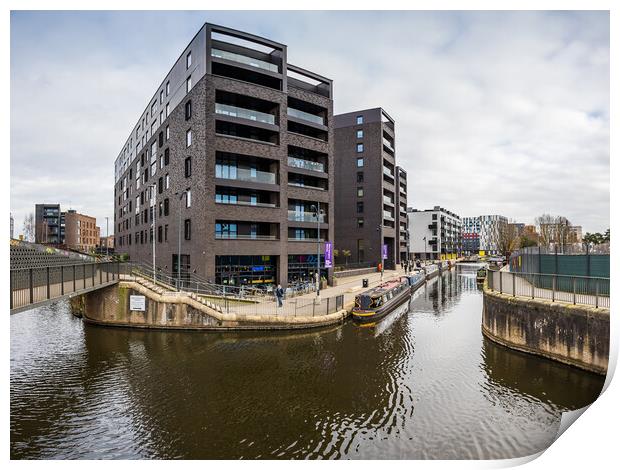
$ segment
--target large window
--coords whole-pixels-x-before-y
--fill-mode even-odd
[[[237,223],[216,223],[216,238],[237,238]]]
[[[216,163],[216,178],[235,179],[237,178],[237,161],[234,156],[226,155],[218,155]]]

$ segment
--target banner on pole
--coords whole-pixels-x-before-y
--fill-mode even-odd
[[[387,244],[383,244],[382,249],[382,259],[387,259],[388,257],[388,246]]]
[[[333,265],[333,256],[332,243],[330,242],[326,242],[325,245],[324,260],[325,260],[324,264],[325,268],[331,268]]]

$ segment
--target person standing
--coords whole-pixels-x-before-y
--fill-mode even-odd
[[[283,289],[280,284],[278,284],[275,294],[277,299],[278,307],[282,307],[283,305],[284,290]]]

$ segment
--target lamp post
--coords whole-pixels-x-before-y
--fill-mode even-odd
[[[324,212],[320,207],[319,201],[315,205],[311,205],[310,209],[314,212],[317,220],[317,280],[317,297],[321,296],[320,295],[320,236],[320,223],[321,219],[320,217]]]
[[[106,222],[106,257],[109,257],[109,226],[108,221],[109,217],[105,216]]]
[[[408,229],[405,233],[406,247],[407,251],[406,256],[407,267],[407,271],[409,271],[411,270],[410,259],[410,249],[409,234]]]
[[[177,290],[180,290],[179,285],[180,287],[180,279],[181,268],[180,270],[181,262],[181,203],[184,197],[188,192],[191,188],[187,188],[181,192],[176,192],[175,195],[179,195],[179,204],[180,204],[178,212],[178,242],[177,265]]]
[[[152,231],[152,259],[153,279],[153,283],[156,284],[156,256],[155,252],[156,248],[156,202],[156,194],[157,184],[153,183],[148,186],[152,193],[152,197],[150,198],[153,204]]]
[[[424,237],[423,238],[425,246],[424,253],[424,263],[426,266],[427,256],[427,241],[426,236]]]

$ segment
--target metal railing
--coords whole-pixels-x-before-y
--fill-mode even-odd
[[[552,302],[563,302],[575,305],[586,305],[596,307],[610,308],[610,278],[559,275],[487,270],[487,285],[491,290],[516,297],[548,300]]]
[[[92,289],[98,286],[104,286],[118,280],[121,269],[121,262],[103,262],[99,263],[85,263],[44,267],[15,269],[10,269],[10,311],[22,310],[30,306],[35,306],[70,294]]]

